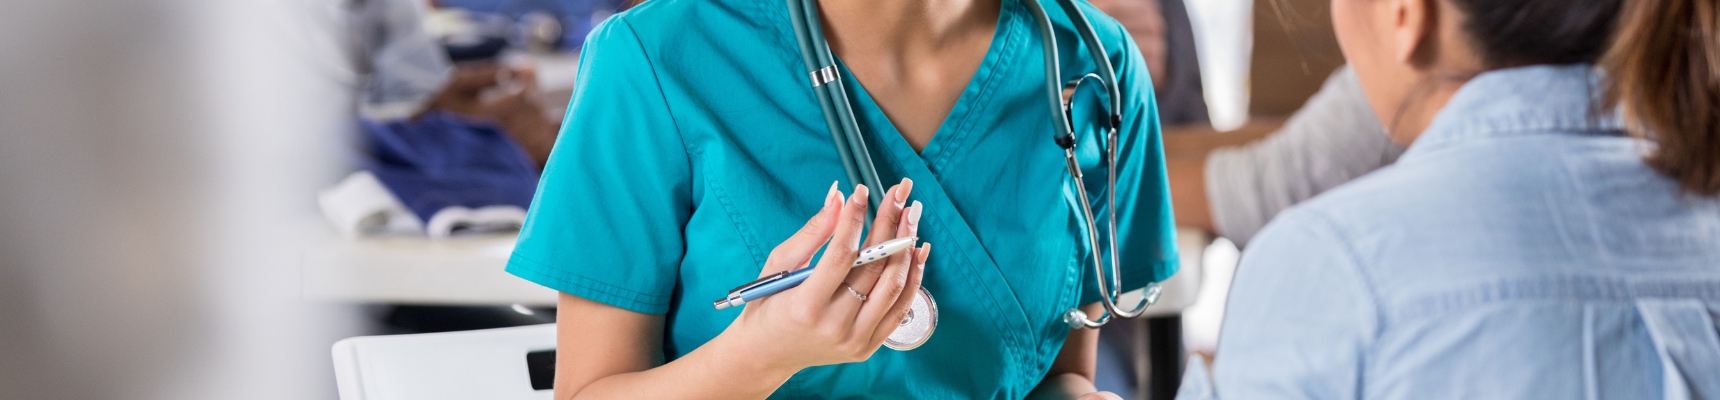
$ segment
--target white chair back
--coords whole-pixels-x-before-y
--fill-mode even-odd
[[[553,371],[553,351],[555,347],[555,324],[443,333],[354,337],[339,341],[332,347],[340,400],[458,400],[481,399],[508,400],[547,400],[552,398],[552,391],[548,389]],[[528,365],[528,353],[533,360]]]

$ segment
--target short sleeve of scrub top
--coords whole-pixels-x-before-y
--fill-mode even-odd
[[[682,230],[691,214],[691,175],[686,154],[652,72],[638,68],[649,64],[627,24],[606,23],[593,30],[583,48],[575,92],[556,143],[506,271],[565,293],[641,313],[662,314],[669,311],[669,300],[683,252]]]
[[[729,289],[755,279],[770,251],[816,213],[833,181],[852,192],[806,75],[782,0],[651,0],[608,19],[590,34],[583,51],[574,98],[506,271],[565,293],[636,312],[665,315],[664,358],[671,362],[721,334],[740,310],[714,310],[710,303]],[[1005,0],[988,54],[939,130],[922,150],[911,148],[852,74],[841,74],[881,179],[891,184],[906,177],[916,182],[910,200],[924,202],[919,238],[934,245],[922,285],[935,296],[940,314],[937,330],[924,345],[911,351],[880,350],[865,362],[806,368],[784,384],[771,398],[1022,398],[1042,380],[1070,330],[1060,321],[1064,310],[1099,300],[1076,221],[1062,150],[1053,142],[1039,31],[1021,0]],[[1177,255],[1152,86],[1137,48],[1114,20],[1078,0],[1105,45],[1124,97],[1119,144],[1117,208],[1123,292],[1167,278],[1177,270]],[[1055,26],[1065,82],[1096,69],[1071,24],[1054,0],[1042,0]],[[1102,224],[1110,210],[1104,205],[1104,173],[1093,137],[1081,132],[1084,175]],[[1092,118],[1077,118],[1077,125],[1097,126]]]

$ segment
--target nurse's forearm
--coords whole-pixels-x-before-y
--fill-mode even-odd
[[[721,335],[686,355],[671,362],[643,371],[611,375],[588,384],[573,396],[562,400],[616,399],[764,399],[776,390],[796,372],[766,365],[725,337]]]

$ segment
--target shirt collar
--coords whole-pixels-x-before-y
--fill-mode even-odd
[[[1506,69],[1487,72],[1473,78],[1460,89],[1404,154],[1405,160],[1436,149],[1467,141],[1524,134],[1547,133],[1599,134],[1610,135],[1621,134],[1623,129],[1619,119],[1612,111],[1597,112],[1603,88],[1600,75],[1590,64],[1542,65]]]

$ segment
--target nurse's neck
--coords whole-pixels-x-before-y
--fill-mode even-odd
[[[952,46],[960,46],[977,36],[990,37],[1001,6],[1000,0],[819,0],[827,36],[833,47],[868,53],[894,53],[904,55],[947,50]]]
[[[989,49],[1001,8],[1001,0],[819,0],[826,35],[832,50],[843,62],[915,151],[923,150],[953,107]]]

